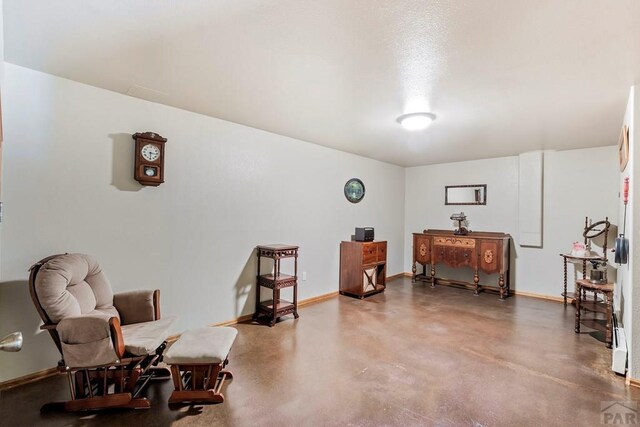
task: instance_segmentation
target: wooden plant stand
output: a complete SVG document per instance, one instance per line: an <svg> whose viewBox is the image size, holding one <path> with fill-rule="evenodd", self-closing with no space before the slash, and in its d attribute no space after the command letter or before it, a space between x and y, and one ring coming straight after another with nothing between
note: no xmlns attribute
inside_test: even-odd
<svg viewBox="0 0 640 427"><path fill-rule="evenodd" d="M257 250L256 306L253 320L258 320L261 314L266 315L269 319L269 326L273 326L279 318L288 314L293 314L295 319L299 318L297 310L297 272L298 246L284 245L276 244L278 245L258 246ZM294 258L294 275L289 275L281 273L281 259ZM273 273L260 275L261 267L261 258L268 258L273 259L274 265ZM280 289L293 287L293 301L289 301L285 300L280 297ZM265 301L260 301L260 291L262 287L271 289L272 293L272 299Z"/></svg>

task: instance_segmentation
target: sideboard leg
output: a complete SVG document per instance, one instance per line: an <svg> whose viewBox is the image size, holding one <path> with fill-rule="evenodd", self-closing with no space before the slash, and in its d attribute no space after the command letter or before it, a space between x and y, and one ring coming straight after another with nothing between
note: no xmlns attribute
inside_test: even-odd
<svg viewBox="0 0 640 427"><path fill-rule="evenodd" d="M474 283L475 287L474 294L475 296L479 296L479 277L477 269L474 273Z"/></svg>
<svg viewBox="0 0 640 427"><path fill-rule="evenodd" d="M431 269L431 287L434 288L435 286L435 273L436 275L435 265L432 264Z"/></svg>
<svg viewBox="0 0 640 427"><path fill-rule="evenodd" d="M504 274L501 273L499 276L499 282L500 296L500 300L504 300L505 294L505 281Z"/></svg>
<svg viewBox="0 0 640 427"><path fill-rule="evenodd" d="M416 267L416 263L414 262L412 266L412 284L415 284L416 282L416 271L417 271Z"/></svg>

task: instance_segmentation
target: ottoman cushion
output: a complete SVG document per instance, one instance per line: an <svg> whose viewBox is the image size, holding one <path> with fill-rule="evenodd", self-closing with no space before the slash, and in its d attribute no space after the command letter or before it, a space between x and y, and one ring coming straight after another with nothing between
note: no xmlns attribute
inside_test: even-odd
<svg viewBox="0 0 640 427"><path fill-rule="evenodd" d="M166 352L164 356L165 363L170 364L218 364L223 362L227 357L237 334L237 330L230 327L203 327L184 332L180 337Z"/></svg>

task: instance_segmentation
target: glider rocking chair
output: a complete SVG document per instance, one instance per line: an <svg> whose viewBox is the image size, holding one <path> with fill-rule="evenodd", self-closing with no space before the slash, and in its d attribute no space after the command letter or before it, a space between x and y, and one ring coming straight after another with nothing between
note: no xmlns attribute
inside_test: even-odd
<svg viewBox="0 0 640 427"><path fill-rule="evenodd" d="M68 411L93 410L111 408L150 408L150 402L140 395L151 379L170 379L170 370L156 366L161 361L170 327L175 318L160 318L159 291L134 291L114 294L106 276L95 259L84 254L64 254L47 257L30 267L29 285L31 296L38 312L44 323L41 327L49 332L62 357L58 364L58 371L67 374L71 397L70 401L45 404L41 410L62 408Z"/></svg>

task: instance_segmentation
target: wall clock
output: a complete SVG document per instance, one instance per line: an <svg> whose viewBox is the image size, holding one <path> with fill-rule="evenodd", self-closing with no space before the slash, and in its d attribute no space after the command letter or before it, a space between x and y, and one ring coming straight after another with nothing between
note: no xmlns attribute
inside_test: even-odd
<svg viewBox="0 0 640 427"><path fill-rule="evenodd" d="M356 178L351 178L353 179L348 180L344 187L344 194L348 201L352 203L356 203L360 202L363 198L365 194L365 187L362 181Z"/></svg>
<svg viewBox="0 0 640 427"><path fill-rule="evenodd" d="M153 132L147 132L143 133L135 133L132 137L135 142L135 156L134 177L140 184L150 186L157 186L164 182L164 164L165 144L167 139Z"/></svg>

